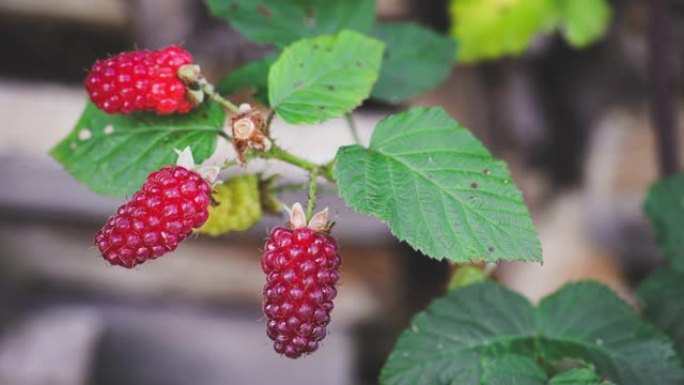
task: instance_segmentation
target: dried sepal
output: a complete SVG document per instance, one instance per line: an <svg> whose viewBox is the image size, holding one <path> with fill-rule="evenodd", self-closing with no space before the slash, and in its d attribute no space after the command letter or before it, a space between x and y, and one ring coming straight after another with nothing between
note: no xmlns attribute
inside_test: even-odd
<svg viewBox="0 0 684 385"><path fill-rule="evenodd" d="M328 220L328 215L329 211L327 207L325 209L313 215L311 219L308 224L308 228L309 228L317 232L329 232L330 224Z"/></svg>
<svg viewBox="0 0 684 385"><path fill-rule="evenodd" d="M196 172L205 180L211 184L215 183L218 177L220 171L220 167L212 166L198 165L195 163L191 148L187 145L183 150L175 149L174 150L178 156L176 163L177 166L181 166L189 170L192 170Z"/></svg>
<svg viewBox="0 0 684 385"><path fill-rule="evenodd" d="M232 140L234 149L241 164L244 164L247 151L252 148L258 151L265 151L268 143L265 131L266 121L263 116L258 110L254 109L248 104L240 105L238 114L231 116L230 123L232 134Z"/></svg>
<svg viewBox="0 0 684 385"><path fill-rule="evenodd" d="M291 208L285 208L289 216L289 220L288 227L293 230L301 228L307 227L306 216L305 212L301 204L297 202L293 204Z"/></svg>
<svg viewBox="0 0 684 385"><path fill-rule="evenodd" d="M293 230L304 228L308 228L319 233L329 233L334 225L334 222L329 221L329 211L327 207L323 210L314 214L309 222L307 224L305 211L300 203L294 203L290 209L286 207L289 217L288 227Z"/></svg>
<svg viewBox="0 0 684 385"><path fill-rule="evenodd" d="M188 64L180 67L177 72L177 76L183 81L186 87L186 93L187 99L195 105L201 104L204 100L205 95L202 86L206 83L206 79L203 76L199 65L193 64Z"/></svg>

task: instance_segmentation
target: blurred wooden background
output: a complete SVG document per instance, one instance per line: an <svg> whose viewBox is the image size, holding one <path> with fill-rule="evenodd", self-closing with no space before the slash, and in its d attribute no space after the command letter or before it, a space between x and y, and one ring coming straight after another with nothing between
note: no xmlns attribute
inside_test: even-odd
<svg viewBox="0 0 684 385"><path fill-rule="evenodd" d="M216 239L198 238L159 262L128 271L107 266L90 246L93 234L120 201L95 195L69 177L47 154L49 148L70 130L80 113L86 96L79 83L95 58L137 47L157 47L182 41L212 79L268 52L270 47L252 45L221 22L210 18L199 0L0 0L0 29L4 52L0 64L0 289L0 383L16 385L146 384L259 384L284 378L300 384L373 384L386 355L407 319L443 290L450 267L422 257L392 239L385 226L370 218L352 214L333 193L321 200L336 214L343 259L342 283L331 325L332 334L314 356L293 363L272 354L260 313L262 275L257 261L266 230L282 220L270 217L249 232ZM648 226L640 210L646 187L656 176L654 148L647 108L645 13L643 1L615 0L615 21L605 40L583 51L572 50L555 36L541 38L527 55L474 66L458 66L443 86L407 104L440 105L472 131L498 156L506 159L531 208L544 246L545 265L513 263L501 265L496 274L502 282L536 300L570 280L589 278L605 281L628 297L631 284L659 262ZM275 131L292 150L321 161L333 156L336 146L352 141L338 120L312 130L308 127L289 128L276 120ZM380 0L377 13L383 20L413 20L443 31L447 30L446 1ZM678 74L684 67L684 2L671 1ZM379 118L398 108L370 102L360 110L356 118L365 139ZM276 170L296 182L304 176L284 166ZM292 194L287 200L304 200L303 194ZM274 170L267 163L256 168ZM677 83L679 99L684 88Z"/></svg>

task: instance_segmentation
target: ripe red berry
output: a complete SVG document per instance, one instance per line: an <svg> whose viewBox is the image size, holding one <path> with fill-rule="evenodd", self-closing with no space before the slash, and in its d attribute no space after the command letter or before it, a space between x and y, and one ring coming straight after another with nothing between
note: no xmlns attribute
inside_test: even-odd
<svg viewBox="0 0 684 385"><path fill-rule="evenodd" d="M186 97L185 85L181 79L176 76L179 67L192 63L192 57L190 53L177 46L170 46L163 49L152 51L139 51L125 52L103 60L98 60L92 67L85 80L85 87L93 103L104 112L111 114L128 114L135 111L153 111L159 114L186 113L194 107L194 103Z"/></svg>
<svg viewBox="0 0 684 385"><path fill-rule="evenodd" d="M326 334L326 327L330 320L330 314L334 306L332 301L337 293L335 286L339 278L340 257L337 252L337 245L334 238L324 233L318 232L306 227L291 230L283 227L278 227L272 230L266 243L263 257L261 261L262 270L267 274L267 282L264 287L264 311L267 318L267 334L274 342L275 351L290 358L296 358L302 355L314 352Z"/></svg>
<svg viewBox="0 0 684 385"><path fill-rule="evenodd" d="M135 193L130 201L119 207L115 215L111 216L105 225L96 235L95 243L104 258L111 264L131 268L148 260L157 258L174 249L192 233L192 229L202 226L208 218L208 207L211 201L211 186L197 174L180 166L164 167L150 174L140 190Z"/></svg>

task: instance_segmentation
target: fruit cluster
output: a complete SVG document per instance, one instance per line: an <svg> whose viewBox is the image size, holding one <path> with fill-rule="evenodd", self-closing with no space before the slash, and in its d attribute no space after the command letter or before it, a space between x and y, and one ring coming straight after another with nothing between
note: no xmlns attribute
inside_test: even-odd
<svg viewBox="0 0 684 385"><path fill-rule="evenodd" d="M171 166L152 172L139 190L111 216L95 238L95 243L103 257L111 264L130 268L174 250L196 229L201 233L220 235L230 231L242 231L258 222L264 211L281 205L266 192L261 200L261 187L270 183L261 184L256 175L246 175L232 178L212 190L212 186L196 171L188 148L190 167ZM329 235L330 225L327 221L327 210L317 213L307 224L301 204L295 204L290 212L289 228L279 227L273 229L265 246L261 266L268 279L263 291L268 336L274 341L275 352L294 358L317 351L320 341L326 336L339 276L340 259L335 239ZM192 62L191 55L179 47L172 46L156 51L139 51L123 53L95 63L85 82L91 100L100 109L111 114L126 114L136 111L151 111L159 114L186 113L195 106L187 95L205 91L194 89L186 76L186 70L199 71L199 67L185 66ZM248 148L265 151L267 139L266 122L260 112L245 104L231 117L232 139L240 163L244 163ZM179 164L185 164L184 156L185 150L179 154Z"/></svg>

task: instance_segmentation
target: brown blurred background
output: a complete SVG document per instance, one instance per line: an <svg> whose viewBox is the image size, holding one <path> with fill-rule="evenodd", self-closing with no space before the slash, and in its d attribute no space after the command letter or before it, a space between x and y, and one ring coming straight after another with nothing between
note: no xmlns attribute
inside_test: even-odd
<svg viewBox="0 0 684 385"><path fill-rule="evenodd" d="M84 106L85 94L80 83L94 59L134 47L151 48L182 42L212 79L270 51L247 42L220 21L210 18L200 0L0 0L0 230L0 385L179 385L324 384L329 385L372 384L394 340L411 315L444 290L451 267L427 259L393 240L385 226L372 219L352 214L332 192L318 203L330 206L339 224L335 227L343 259L341 286L329 334L317 354L295 361L276 356L266 336L260 308L263 277L259 266L260 248L267 229L282 221L269 217L250 231L217 239L200 238L189 241L173 255L130 271L106 265L91 246L93 234L121 201L98 196L75 182L46 152L71 129ZM498 156L506 159L529 204L544 247L544 266L527 263L503 263L495 274L505 284L536 300L568 281L586 278L603 280L629 298L630 286L660 262L640 207L647 186L657 178L656 155L648 109L647 1L615 0L613 24L606 38L585 50L573 50L556 36L540 37L526 55L473 66L456 66L446 84L409 104L440 105L472 131ZM341 121L334 120L312 130L308 127L287 127L276 119L274 131L288 149L321 162L332 157L337 146L352 142ZM385 20L413 20L446 32L449 23L445 1L379 0L378 17ZM677 80L684 66L684 0L667 3L672 25L672 60ZM369 102L355 116L366 141L376 121L398 108ZM295 169L262 163L252 169L280 173L295 182L305 177ZM681 80L675 84L678 114L683 111ZM305 199L302 193L285 196L285 202Z"/></svg>

